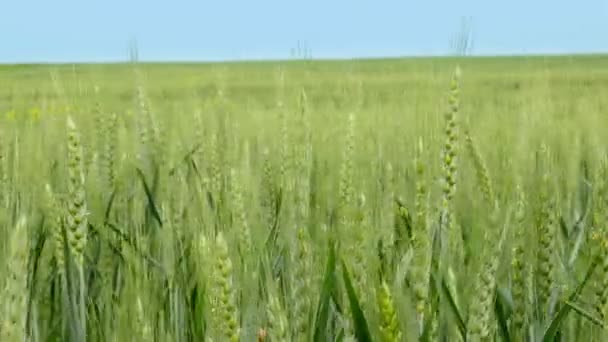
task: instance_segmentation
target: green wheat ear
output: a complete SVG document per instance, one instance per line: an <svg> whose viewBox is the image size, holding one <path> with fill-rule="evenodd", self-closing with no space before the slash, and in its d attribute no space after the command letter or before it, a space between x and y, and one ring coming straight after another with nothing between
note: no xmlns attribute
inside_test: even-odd
<svg viewBox="0 0 608 342"><path fill-rule="evenodd" d="M276 214L277 196L276 173L270 157L270 151L266 148L263 152L262 186L263 190L261 203L264 208L266 227L270 229L274 224L276 220Z"/></svg>
<svg viewBox="0 0 608 342"><path fill-rule="evenodd" d="M452 202L456 190L458 143L458 130L457 119L460 107L459 92L460 94L460 79L461 75L460 68L457 68L452 77L450 83L448 101L448 109L445 114L444 118L445 124L445 141L442 150L442 164L443 172L442 179L441 222L442 234L453 235L452 229L454 228L452 211L453 213ZM455 244L455 241L450 242Z"/></svg>
<svg viewBox="0 0 608 342"><path fill-rule="evenodd" d="M460 77L461 73L459 68L457 68L451 80L448 101L449 108L445 115L445 137L446 139L443 148L443 158L444 180L443 186L444 202L445 207L452 199L456 190L457 160L457 148L458 141L457 118L460 106L459 94L460 92Z"/></svg>
<svg viewBox="0 0 608 342"><path fill-rule="evenodd" d="M47 209L50 222L50 231L53 238L54 255L57 263L57 268L60 275L63 276L65 268L65 256L64 252L65 246L65 241L63 233L64 219L62 213L63 213L63 209L59 200L54 193L50 185L46 183L45 187L46 203L46 209Z"/></svg>
<svg viewBox="0 0 608 342"><path fill-rule="evenodd" d="M348 118L346 141L343 153L342 165L340 171L339 191L340 197L340 216L341 224L347 226L350 222L350 217L355 196L355 193L353 183L353 177L354 167L353 163L354 155L355 133L355 116L351 113Z"/></svg>
<svg viewBox="0 0 608 342"><path fill-rule="evenodd" d="M210 140L209 145L209 176L211 189L212 193L216 200L216 206L221 206L223 184L222 179L222 171L220 163L220 155L219 157L220 150L218 138L217 134L213 133Z"/></svg>
<svg viewBox="0 0 608 342"><path fill-rule="evenodd" d="M402 341L402 337L403 335L401 331L399 321L391 292L385 281L383 281L378 290L378 303L381 321L380 328L380 332L382 337L381 341L386 342L397 342Z"/></svg>
<svg viewBox="0 0 608 342"><path fill-rule="evenodd" d="M215 250L216 258L213 273L212 285L215 296L213 303L214 305L213 310L216 317L216 322L218 325L218 329L227 341L238 342L240 339L240 328L235 298L235 291L232 278L233 268L229 255L228 246L222 232L219 232L216 238Z"/></svg>
<svg viewBox="0 0 608 342"><path fill-rule="evenodd" d="M21 217L18 221L13 230L10 237L9 251L4 290L0 299L2 316L0 319L0 341L24 341L27 335L26 326L28 287L28 270L29 238L27 230L25 217Z"/></svg>
<svg viewBox="0 0 608 342"><path fill-rule="evenodd" d="M608 239L605 233L602 234L597 234L594 238L599 246L597 254L598 256L599 262L597 270L597 279L595 280L594 297L594 311L598 318L606 325L606 312L608 308Z"/></svg>
<svg viewBox="0 0 608 342"><path fill-rule="evenodd" d="M424 150L423 142L420 140L417 148L417 152L415 162L416 175L415 220L413 227L413 239L412 243L413 249L413 259L412 282L415 299L415 305L420 331L423 329L424 316L428 306L428 299L430 272L431 254L431 238L428 223L428 191L426 183L425 166L422 157Z"/></svg>
<svg viewBox="0 0 608 342"><path fill-rule="evenodd" d="M109 191L113 191L116 185L116 160L117 154L116 152L117 148L118 128L118 118L115 112L105 116L104 133L104 145L102 151L103 171L105 183L109 188Z"/></svg>
<svg viewBox="0 0 608 342"><path fill-rule="evenodd" d="M153 336L152 329L147 318L145 313L144 306L142 303L141 298L137 295L136 304L136 320L137 324L138 332L142 341L153 341Z"/></svg>
<svg viewBox="0 0 608 342"><path fill-rule="evenodd" d="M482 155L478 149L476 144L474 140L470 134L467 130L465 133L465 138L467 149L472 160L477 177L479 181L479 186L484 199L490 206L492 210L495 203L494 203L496 198L494 192L491 181L488 169Z"/></svg>
<svg viewBox="0 0 608 342"><path fill-rule="evenodd" d="M526 254L525 245L528 234L525 225L526 196L520 186L517 186L517 192L518 196L517 201L514 244L512 255L512 282L513 280L512 290L514 305L513 320L512 318L513 329L512 333L523 339L523 331L526 318L526 307L527 303L526 296L527 286L526 281L529 268L526 262Z"/></svg>
<svg viewBox="0 0 608 342"><path fill-rule="evenodd" d="M489 231L484 239L483 256L483 261L480 273L477 277L474 286L474 295L471 300L468 329L467 334L469 341L490 341L493 330L492 322L497 280L497 275L499 264L499 258L502 252L502 248L506 239L506 229L501 231L497 226L498 222L496 213L491 214Z"/></svg>
<svg viewBox="0 0 608 342"><path fill-rule="evenodd" d="M285 310L278 296L280 294L276 284L269 284L269 295L267 308L268 324L268 334L272 341L283 342L290 341L289 334L289 324ZM273 279L268 281L276 283Z"/></svg>
<svg viewBox="0 0 608 342"><path fill-rule="evenodd" d="M293 255L294 274L292 288L293 314L293 321L292 328L294 338L298 341L305 341L309 325L311 306L311 274L312 270L310 238L307 233L305 228L297 228L297 238L296 251Z"/></svg>
<svg viewBox="0 0 608 342"><path fill-rule="evenodd" d="M308 110L306 93L302 90L299 97L300 114L298 122L299 130L297 144L295 148L295 165L296 175L294 197L297 206L296 217L296 222L301 223L306 221L309 217L310 211L309 202L311 191L311 183L310 179L312 166L312 155L313 151L312 142L312 130Z"/></svg>
<svg viewBox="0 0 608 342"><path fill-rule="evenodd" d="M9 177L8 156L8 150L6 147L5 131L2 129L0 129L0 204L5 205L9 202L10 188Z"/></svg>
<svg viewBox="0 0 608 342"><path fill-rule="evenodd" d="M597 180L590 225L593 229L591 233L591 238L595 250L594 253L598 261L598 265L595 270L594 279L593 299L594 303L593 308L595 314L605 325L607 321L608 297L608 237L606 225L608 216L605 209L608 202L607 192L608 188L608 182L606 179L608 168L605 160L603 160L600 165L596 178Z"/></svg>
<svg viewBox="0 0 608 342"><path fill-rule="evenodd" d="M292 191L291 185L292 175L291 173L292 169L292 160L291 139L289 127L288 116L286 112L286 109L280 101L278 104L280 127L280 143L279 158L280 160L278 177L281 188L288 192Z"/></svg>
<svg viewBox="0 0 608 342"><path fill-rule="evenodd" d="M68 211L66 219L67 221L67 234L69 246L77 265L82 268L83 263L84 251L87 240L88 223L87 222L87 209L85 195L85 182L83 168L83 154L80 135L74 122L69 116L67 120L68 136L68 187Z"/></svg>
<svg viewBox="0 0 608 342"><path fill-rule="evenodd" d="M555 261L554 256L556 245L556 237L557 223L554 200L549 197L547 193L547 178L545 175L544 188L542 192L540 202L542 206L541 213L537 226L538 247L537 254L537 268L536 277L538 302L541 309L542 318L548 315L550 297L555 284Z"/></svg>
<svg viewBox="0 0 608 342"><path fill-rule="evenodd" d="M250 227L248 221L243 198L242 190L239 178L236 171L232 168L231 173L232 197L234 209L234 214L238 231L239 243L239 249L242 257L248 256L252 249L252 244Z"/></svg>

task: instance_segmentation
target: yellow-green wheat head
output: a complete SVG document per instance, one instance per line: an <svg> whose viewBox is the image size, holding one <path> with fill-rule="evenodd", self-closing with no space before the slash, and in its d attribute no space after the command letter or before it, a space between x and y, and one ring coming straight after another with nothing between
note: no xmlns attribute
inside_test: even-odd
<svg viewBox="0 0 608 342"><path fill-rule="evenodd" d="M67 146L68 156L68 198L66 222L67 220L67 235L71 253L77 265L82 266L83 262L84 249L86 245L88 228L87 215L88 215L86 202L85 187L85 181L83 169L83 152L81 142L80 134L73 120L69 116L67 121L68 135L68 142Z"/></svg>

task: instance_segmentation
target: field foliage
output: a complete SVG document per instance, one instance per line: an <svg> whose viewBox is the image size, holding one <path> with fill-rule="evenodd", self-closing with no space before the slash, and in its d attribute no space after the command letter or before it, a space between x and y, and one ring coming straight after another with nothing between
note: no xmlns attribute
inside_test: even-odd
<svg viewBox="0 0 608 342"><path fill-rule="evenodd" d="M604 341L608 295L608 143L608 64L603 56L570 57L452 58L352 61L303 61L209 64L26 65L0 67L0 265L0 341L574 341Z"/></svg>

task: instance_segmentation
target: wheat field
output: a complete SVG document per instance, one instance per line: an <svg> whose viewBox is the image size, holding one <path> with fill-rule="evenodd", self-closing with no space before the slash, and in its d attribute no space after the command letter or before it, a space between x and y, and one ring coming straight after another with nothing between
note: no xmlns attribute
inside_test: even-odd
<svg viewBox="0 0 608 342"><path fill-rule="evenodd" d="M572 341L606 341L608 291L608 115L608 63L603 56L472 58L421 58L386 60L304 61L198 64L36 65L0 66L0 268L0 341Z"/></svg>

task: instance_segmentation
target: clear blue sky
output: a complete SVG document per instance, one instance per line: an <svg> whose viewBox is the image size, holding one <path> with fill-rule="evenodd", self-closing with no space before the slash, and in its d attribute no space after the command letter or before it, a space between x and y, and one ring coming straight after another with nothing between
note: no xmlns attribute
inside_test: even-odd
<svg viewBox="0 0 608 342"><path fill-rule="evenodd" d="M140 60L197 60L287 58L300 41L306 41L314 58L328 58L443 54L450 53L450 40L461 31L462 18L470 18L474 36L474 54L493 54L608 52L608 0L521 0L499 1L469 0L372 1L342 0L273 1L251 0L186 1L182 0L165 1L115 0L93 1L57 0L4 0L2 6L0 24L0 62L115 61L128 59L128 41L137 39Z"/></svg>

